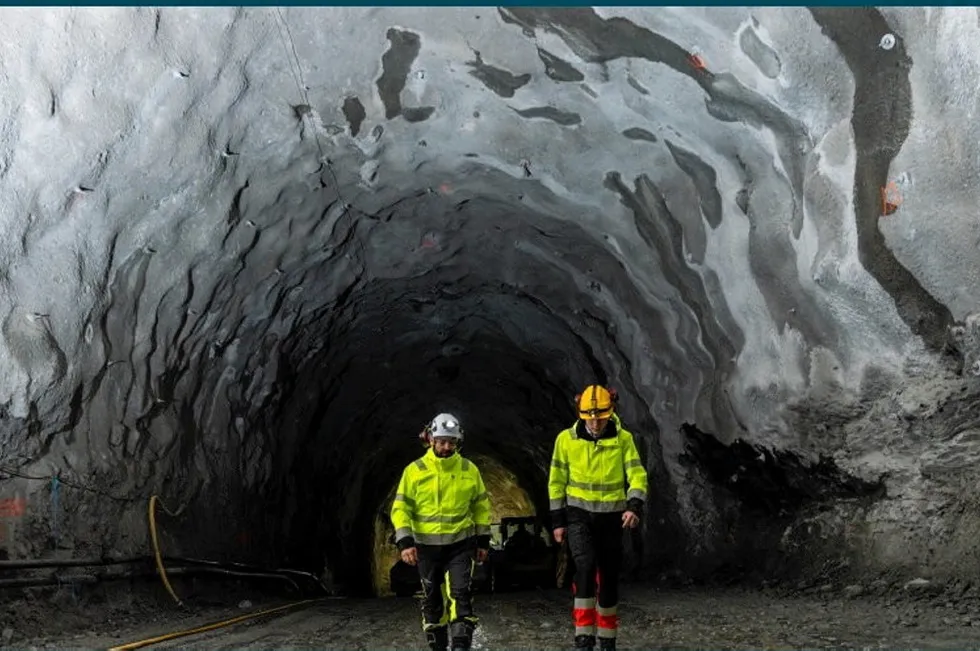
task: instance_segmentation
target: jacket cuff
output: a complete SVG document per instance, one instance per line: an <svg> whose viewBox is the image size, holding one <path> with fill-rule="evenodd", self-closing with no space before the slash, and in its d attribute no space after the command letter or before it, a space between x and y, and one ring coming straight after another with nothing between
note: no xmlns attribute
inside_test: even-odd
<svg viewBox="0 0 980 651"><path fill-rule="evenodd" d="M643 501L638 498L630 498L627 502L627 510L635 513L638 517L642 517L644 504Z"/></svg>
<svg viewBox="0 0 980 651"><path fill-rule="evenodd" d="M403 551L406 549L416 546L415 539L411 536L405 536L396 542L396 545L399 551Z"/></svg>
<svg viewBox="0 0 980 651"><path fill-rule="evenodd" d="M490 550L491 535L479 535L476 538L477 546L479 549Z"/></svg>
<svg viewBox="0 0 980 651"><path fill-rule="evenodd" d="M552 510L550 511L551 529L562 528L566 527L567 523L566 512L564 508Z"/></svg>

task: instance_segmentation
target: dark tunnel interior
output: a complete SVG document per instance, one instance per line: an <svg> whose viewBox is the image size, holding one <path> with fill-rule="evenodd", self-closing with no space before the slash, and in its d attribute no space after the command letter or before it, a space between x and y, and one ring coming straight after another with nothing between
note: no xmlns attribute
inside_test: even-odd
<svg viewBox="0 0 980 651"><path fill-rule="evenodd" d="M292 565L315 567L326 558L343 560L335 580L355 591L366 586L374 518L405 465L422 454L417 435L429 418L445 410L460 416L467 434L463 454L489 456L514 473L542 516L547 513L546 478L554 436L574 419L570 400L579 382L606 379L581 341L534 300L513 289L474 279L472 289L443 285L413 287L408 283L374 283L350 301L358 305L358 324L343 334L327 328L330 353L309 360L309 380L299 371L296 386L315 386L314 402L329 402L331 409L313 411L290 459L278 456L292 482L279 499L296 505L283 558ZM589 365L572 370L569 360L577 357ZM323 369L342 369L341 373L324 373Z"/></svg>
<svg viewBox="0 0 980 651"><path fill-rule="evenodd" d="M573 395L595 381L613 386L650 478L638 580L762 573L791 576L838 561L878 568L971 567L979 557L957 531L971 480L943 468L975 465L970 381L980 373L980 321L966 253L977 226L962 207L936 209L928 197L952 194L931 162L932 128L948 118L925 110L922 97L962 98L948 88L912 92L924 78L945 74L922 37L903 34L919 17L897 11L735 8L721 13L584 8L330 9L125 10L118 25L94 12L52 13L51 24L25 13L8 23L42 40L75 29L48 61L12 46L0 66L18 84L0 158L0 185L9 196L10 245L0 279L2 380L0 462L0 498L28 510L0 523L0 561L61 557L92 559L152 552L146 504L156 496L181 516L161 514L163 546L168 555L313 572L339 595L373 596L378 528L402 469L423 452L417 433L439 411L459 415L467 434L462 453L506 468L541 519L547 519L546 481L555 436L574 421ZM145 68L122 93L109 84L119 63ZM51 142L76 142L63 158L47 160ZM927 36L950 21L939 10Z"/></svg>
<svg viewBox="0 0 980 651"><path fill-rule="evenodd" d="M604 251L601 232L590 233L528 209L483 197L451 201L437 193L419 192L381 220L357 220L354 234L340 235L348 244L352 271L344 291L297 319L288 332L257 337L243 378L228 387L229 402L241 410L237 425L244 440L263 431L268 458L246 444L231 451L244 476L262 466L263 476L253 479L242 497L227 496L229 503L243 505L233 526L249 528L246 546L237 541L230 552L259 554L270 564L328 573L345 594L370 593L371 551L375 520L403 467L424 452L416 435L434 414L447 410L461 417L466 433L463 455L486 455L514 474L542 517L547 515L546 480L555 435L574 421L573 397L586 383L613 381L609 368L629 369L628 355L610 337L615 310L625 309L624 301L640 302L622 264ZM657 448L657 429L625 374L615 381L645 459ZM338 277L324 267L307 269L284 284L316 297ZM274 374L274 391L258 397L249 393L251 374ZM548 251L527 251L529 241L548 247ZM570 288L588 277L588 286Z"/></svg>

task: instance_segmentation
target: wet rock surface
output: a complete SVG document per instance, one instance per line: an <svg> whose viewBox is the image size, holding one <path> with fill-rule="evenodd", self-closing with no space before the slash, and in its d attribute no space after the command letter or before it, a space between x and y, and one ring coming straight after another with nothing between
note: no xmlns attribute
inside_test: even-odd
<svg viewBox="0 0 980 651"><path fill-rule="evenodd" d="M661 566L736 576L759 566L835 594L854 584L832 568L901 570L903 581L980 575L980 401L980 276L976 126L979 26L972 8L675 8L176 8L4 8L0 19L0 229L0 559L144 554L149 547L146 501L157 494L181 517L165 518L159 536L170 554L301 569L330 578L337 594L369 594L374 525L400 469L419 452L415 434L436 411L454 411L467 423L467 450L492 456L511 469L542 513L553 436L574 418L569 398L588 381L612 383L651 476L644 559ZM0 628L0 639L20 636L17 625ZM934 587L912 583L908 594L930 593ZM852 586L846 603L865 598Z"/></svg>
<svg viewBox="0 0 980 651"><path fill-rule="evenodd" d="M755 590L693 587L661 589L636 585L626 586L621 610L620 649L766 649L775 648L814 649L969 649L980 648L980 602L977 591L966 584L928 598L908 596L900 588L883 591L870 588L860 596L834 585L804 591L771 589ZM309 607L158 644L153 648L255 648L424 649L417 609L413 598L364 600L332 599ZM561 649L571 647L569 629L570 595L562 590L480 595L476 603L482 621L473 641L476 649ZM65 633L40 635L28 629L14 635L12 644L19 648L99 648L134 641L243 614L235 607L205 609L193 615L179 616L164 609L102 619L94 617L62 626ZM255 611L282 603L254 603Z"/></svg>

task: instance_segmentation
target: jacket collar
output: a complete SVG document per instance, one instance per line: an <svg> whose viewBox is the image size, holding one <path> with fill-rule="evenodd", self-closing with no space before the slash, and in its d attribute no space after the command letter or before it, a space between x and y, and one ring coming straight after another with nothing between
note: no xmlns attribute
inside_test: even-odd
<svg viewBox="0 0 980 651"><path fill-rule="evenodd" d="M428 447L424 457L427 464L431 463L433 467L441 471L447 471L454 470L460 463L460 454L458 450L448 458L443 458L436 456L432 447Z"/></svg>
<svg viewBox="0 0 980 651"><path fill-rule="evenodd" d="M621 426L617 413L613 413L603 430L597 438L593 438L591 434L586 429L584 421L580 419L575 422L571 429L573 438L588 440L590 441L613 438L617 437Z"/></svg>

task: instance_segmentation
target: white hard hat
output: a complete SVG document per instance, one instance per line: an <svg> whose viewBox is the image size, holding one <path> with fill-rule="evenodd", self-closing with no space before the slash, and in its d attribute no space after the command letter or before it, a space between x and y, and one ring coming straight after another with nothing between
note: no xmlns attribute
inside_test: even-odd
<svg viewBox="0 0 980 651"><path fill-rule="evenodd" d="M461 441L463 438L463 432L458 419L454 415L447 413L441 413L432 420L429 427L431 436L434 438L445 437L457 439Z"/></svg>

